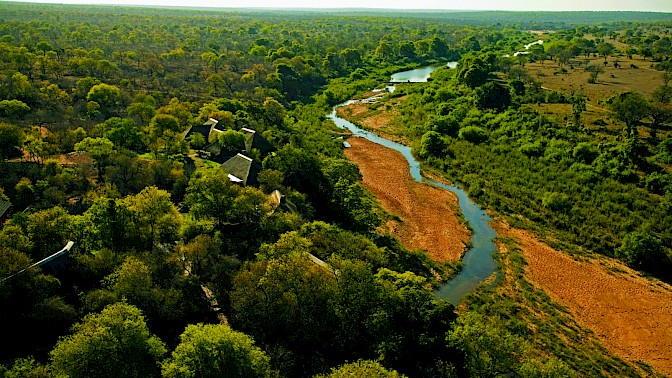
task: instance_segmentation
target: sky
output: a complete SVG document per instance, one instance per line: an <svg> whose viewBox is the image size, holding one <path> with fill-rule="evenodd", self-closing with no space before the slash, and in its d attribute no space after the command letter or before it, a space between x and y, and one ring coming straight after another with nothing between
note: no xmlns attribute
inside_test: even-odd
<svg viewBox="0 0 672 378"><path fill-rule="evenodd" d="M182 6L216 7L225 8L257 7L272 8L375 8L398 9L437 9L460 10L507 10L520 11L524 10L543 11L577 11L581 10L598 11L602 10L615 11L641 11L672 12L672 0L522 0L374 0L342 0L334 1L306 0L28 0L32 2L65 3L70 4L100 4Z"/></svg>

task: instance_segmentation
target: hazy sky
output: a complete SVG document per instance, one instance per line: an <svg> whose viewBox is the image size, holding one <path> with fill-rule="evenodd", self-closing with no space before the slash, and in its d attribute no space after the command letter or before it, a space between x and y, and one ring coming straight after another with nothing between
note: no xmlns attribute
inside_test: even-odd
<svg viewBox="0 0 672 378"><path fill-rule="evenodd" d="M312 8L384 8L407 9L446 9L497 10L610 10L623 11L628 10L647 11L672 12L672 0L524 0L371 0L341 0L337 1L303 0L31 0L35 2L66 3L75 4L117 4L150 5L199 6L230 8L235 7Z"/></svg>

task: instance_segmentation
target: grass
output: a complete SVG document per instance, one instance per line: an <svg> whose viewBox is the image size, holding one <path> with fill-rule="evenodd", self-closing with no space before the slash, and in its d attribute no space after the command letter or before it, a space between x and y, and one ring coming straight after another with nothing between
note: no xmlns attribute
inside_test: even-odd
<svg viewBox="0 0 672 378"><path fill-rule="evenodd" d="M648 375L657 376L648 365L641 363L631 364L615 356L603 347L591 331L582 327L574 321L568 309L556 302L543 291L537 288L526 279L525 270L526 262L513 239L499 238L500 252L497 257L502 277L494 288L483 285L465 299L465 310L476 311L488 317L494 322L502 324L508 331L524 338L529 344L529 349L523 359L539 358L544 359L555 357L562 360L576 371L580 376L603 377L619 376L624 377Z"/></svg>

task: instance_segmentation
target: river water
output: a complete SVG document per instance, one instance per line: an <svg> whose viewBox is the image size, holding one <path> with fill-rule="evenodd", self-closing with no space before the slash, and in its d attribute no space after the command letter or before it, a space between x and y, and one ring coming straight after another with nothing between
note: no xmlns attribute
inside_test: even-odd
<svg viewBox="0 0 672 378"><path fill-rule="evenodd" d="M494 258L496 247L493 240L497 235L488 222L492 220L485 211L472 201L464 190L458 186L448 185L423 177L420 170L420 163L413 157L410 147L399 144L362 129L350 122L336 115L337 108L357 102L355 99L334 107L328 117L340 128L350 130L354 135L395 150L401 153L409 163L411 176L418 182L424 182L451 192L457 195L462 213L472 229L471 247L465 254L462 260L463 266L458 274L440 287L436 292L437 297L445 299L456 306L465 295L471 292L482 282L496 272L496 265ZM402 76L396 76L408 78L403 82L426 82L430 74L441 66L430 66L404 72Z"/></svg>

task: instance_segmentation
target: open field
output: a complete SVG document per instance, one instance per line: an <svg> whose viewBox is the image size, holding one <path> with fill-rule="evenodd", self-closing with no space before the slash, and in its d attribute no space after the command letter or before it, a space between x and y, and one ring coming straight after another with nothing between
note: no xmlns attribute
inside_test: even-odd
<svg viewBox="0 0 672 378"><path fill-rule="evenodd" d="M644 278L634 271L615 260L603 257L580 262L565 254L552 248L537 239L527 231L510 228L499 221L495 227L500 237L511 237L520 248L527 263L526 270L526 279L550 295L552 299L567 307L578 324L591 330L604 346L619 357L631 361L642 361L667 375L672 375L672 286Z"/></svg>
<svg viewBox="0 0 672 378"><path fill-rule="evenodd" d="M350 138L349 142L353 146L345 151L347 158L359 165L365 186L376 196L385 210L397 216L399 220L389 220L388 225L390 231L398 237L404 246L410 249L420 249L428 251L430 258L436 261L458 261L466 249L470 234L458 215L457 199L452 193L414 181L410 175L408 163L400 153L360 138Z"/></svg>
<svg viewBox="0 0 672 378"><path fill-rule="evenodd" d="M578 57L572 61L570 66L565 65L566 73L562 73L558 64L552 61L539 62L526 64L525 68L532 78L540 81L545 88L569 93L573 91L583 93L591 105L600 106L597 102L623 91L635 91L641 93L646 97L650 97L654 89L663 84L662 77L662 72L652 68L653 62L636 58L632 59L622 56L617 58L613 57L607 58L608 65L604 65L603 57ZM598 75L597 82L593 84L588 84L589 73L584 69L588 65L598 65L604 67L604 72ZM618 60L619 68L613 67ZM631 68L632 64L639 68Z"/></svg>

